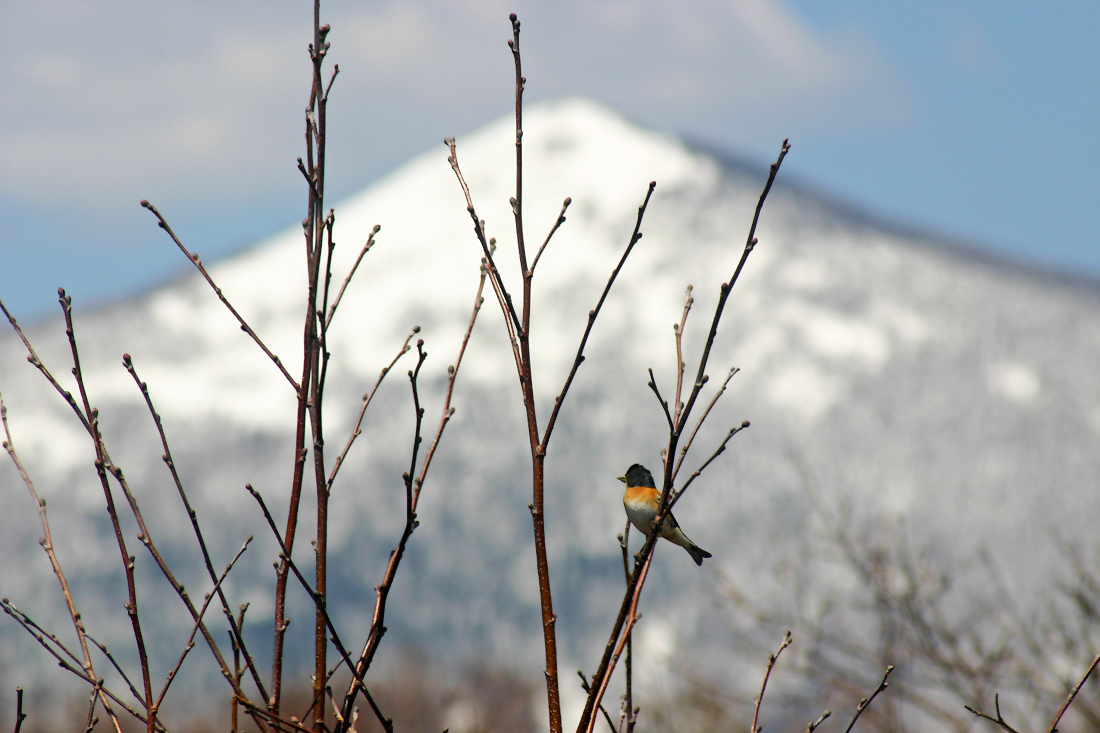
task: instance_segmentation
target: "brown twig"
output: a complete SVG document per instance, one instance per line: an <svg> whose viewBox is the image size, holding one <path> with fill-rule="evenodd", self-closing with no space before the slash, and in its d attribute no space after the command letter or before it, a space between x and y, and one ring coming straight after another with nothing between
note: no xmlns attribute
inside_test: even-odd
<svg viewBox="0 0 1100 733"><path fill-rule="evenodd" d="M375 225L350 270L328 310L325 320L325 326L326 330L330 326L336 310L343 297L344 293L356 271L360 263L366 254L372 247L375 241L375 236L380 230L380 225Z"/></svg>
<svg viewBox="0 0 1100 733"><path fill-rule="evenodd" d="M648 371L650 378L648 385L657 398L663 410L669 429L674 431L674 424L673 417L669 410L669 402L663 398L656 384L655 377L652 368L649 368Z"/></svg>
<svg viewBox="0 0 1100 733"><path fill-rule="evenodd" d="M487 269L490 274L490 281L504 315L507 330L517 361L517 366L521 366L517 342L517 334L522 332L522 326L511 298L493 258L494 240L487 238L484 228L484 222L478 218L468 186L461 171L457 158L457 150L454 138L447 138L443 141L448 146L450 154L447 160L456 176L466 200L468 212L473 220L475 234L482 247Z"/></svg>
<svg viewBox="0 0 1100 733"><path fill-rule="evenodd" d="M59 667L71 673L91 685L100 684L101 693L143 724L147 724L147 718L124 701L116 694L102 686L102 680L88 675L82 670L70 663L69 659L78 659L55 635L47 633L28 616L10 602L6 597L0 600L0 608L18 623L26 631L56 660ZM158 721L156 725L158 730L163 730L163 726ZM58 648L54 648L47 640Z"/></svg>
<svg viewBox="0 0 1100 733"><path fill-rule="evenodd" d="M484 260L470 318L454 364L448 368L448 383L443 404L441 418L418 475L412 485L411 504L407 507L406 530L391 556L382 584L376 587L376 605L373 618L378 622L378 631L373 620L371 631L359 662L352 669L354 679L345 697L341 718L347 720L353 718L354 700L360 686L368 697L368 701L384 726L393 725L380 712L361 681L372 660L386 628L380 624L384 618L389 586L396 572L403 554L405 545L418 524L416 514L420 496L427 474L444 431L455 411L451 405L454 389L465 352L483 302L483 290L489 267ZM422 413L418 405L415 378L426 354L421 348L422 341L417 345L420 356L415 373L410 371L418 416ZM415 469L417 447L420 443L418 418L411 469Z"/></svg>
<svg viewBox="0 0 1100 733"><path fill-rule="evenodd" d="M613 733L617 733L617 729L610 715L604 706L601 704L599 708L603 715L612 732ZM577 674L581 681L581 686L584 692L589 693L591 692L591 688L587 679L582 670L577 670Z"/></svg>
<svg viewBox="0 0 1100 733"><path fill-rule="evenodd" d="M202 621L207 608L233 567L246 550L253 537L249 535L240 549L226 567L211 592L207 594L195 620L187 642L176 664L170 672L153 708L155 711L159 709L169 688L179 671L187 655L194 646L194 639L199 630L203 626Z"/></svg>
<svg viewBox="0 0 1100 733"><path fill-rule="evenodd" d="M791 632L787 631L782 643L774 654L770 655L768 663L762 683L760 693L754 699L754 709L751 728L750 729L751 733L757 733L760 729L758 726L758 720L759 714L768 681L775 664L783 650L789 646L792 642Z"/></svg>
<svg viewBox="0 0 1100 733"><path fill-rule="evenodd" d="M638 578L634 585L628 612L628 618L625 623L625 628L609 660L606 674L599 675L600 685L588 697L594 706L600 705L611 677L611 673L620 657L634 626L640 617L637 610L640 601L641 591L653 558L652 545L648 539L646 544L651 548L639 570L636 563L636 571L632 578ZM595 723L595 716L589 715L584 729L586 733L592 733ZM656 539L656 533L652 533L652 540ZM593 677L594 683L598 677Z"/></svg>
<svg viewBox="0 0 1100 733"><path fill-rule="evenodd" d="M245 488L258 503L264 515L269 527L280 547L280 560L285 562L309 596L322 616L331 635L330 639L341 657L344 663L365 691L366 686L361 674L357 670L328 613L325 599L316 591L312 587L290 556L286 554L286 547L274 519L261 495L249 483ZM379 713L379 719L385 728L387 719ZM331 673L327 673L322 680L326 680L331 677ZM319 701L315 700L314 705Z"/></svg>
<svg viewBox="0 0 1100 733"><path fill-rule="evenodd" d="M1020 733L1016 729L1011 726L1003 719L999 705L999 694L995 694L995 706L996 718L967 705L963 705L964 708L978 717L991 721L1007 733Z"/></svg>
<svg viewBox="0 0 1100 733"><path fill-rule="evenodd" d="M1066 699L1049 726L1047 733L1056 733L1058 723L1092 673L1100 663L1100 653L1093 660L1078 683L1073 687L1067 695Z"/></svg>
<svg viewBox="0 0 1100 733"><path fill-rule="evenodd" d="M743 421L741 425L730 429L723 440L712 454L700 467L693 472L689 478L680 489L672 493L668 503L668 508L670 512L673 507L677 503L694 480L699 477L706 468L724 452L728 444L733 437L741 431L750 427L749 421Z"/></svg>
<svg viewBox="0 0 1100 733"><path fill-rule="evenodd" d="M46 501L39 497L33 484L15 449L9 427L6 407L0 397L0 421L2 421L5 438L3 446L16 467L38 510L43 530L43 536L40 543L46 553L59 584L83 655L83 662L79 661L88 677L95 678L95 672L87 645L86 632L81 616L76 607L66 578L54 549L46 508Z"/></svg>
<svg viewBox="0 0 1100 733"><path fill-rule="evenodd" d="M543 253L551 239L558 229L566 220L565 214L567 209L571 203L571 197L565 197L560 213L547 236L537 252L530 268L530 272L532 276Z"/></svg>
<svg viewBox="0 0 1100 733"><path fill-rule="evenodd" d="M676 369L677 379L676 390L675 421L678 423L683 406L681 399L684 371L686 365L683 359L682 337L690 311L694 301L692 294L693 287L689 284L686 289L684 309L680 323L673 325L675 341L677 364Z"/></svg>
<svg viewBox="0 0 1100 733"><path fill-rule="evenodd" d="M879 693L884 691L889 685L888 680L889 676L894 669L894 665L889 665L886 669L881 681L869 698L862 699L857 706L855 715L845 731L845 733L850 733L861 715L870 705Z"/></svg>
<svg viewBox="0 0 1100 733"><path fill-rule="evenodd" d="M237 320L242 330L247 333L276 366L297 392L299 385L288 372L279 357L272 352L243 318L222 292L221 288L217 286L201 261L197 254L190 252L173 231L165 218L153 204L146 200L142 200L140 205L152 213L158 220L158 224L170 237L177 246L196 267L206 280L220 300Z"/></svg>
<svg viewBox="0 0 1100 733"><path fill-rule="evenodd" d="M17 687L16 694L17 699L16 712L16 720L14 728L14 733L19 733L23 722L27 718L27 714L23 712L23 690L21 687Z"/></svg>
<svg viewBox="0 0 1100 733"><path fill-rule="evenodd" d="M721 319L728 297L757 241L755 234L762 208L780 167L791 145L784 139L778 159L771 165L768 179L758 201L743 253L729 282L721 284L720 296L700 360L690 397L684 405L674 426L670 431L668 447L663 451L666 456L660 503L652 524L659 527L669 512L673 486L672 476L675 451L701 389L708 380L705 371ZM634 614L628 611L637 597L653 555L659 533L651 531L641 551L636 556L634 573L623 599L596 673L593 677L593 686L598 692L587 699L578 726L578 733L591 730L594 706L614 669L614 651L625 626L633 626ZM683 495L682 489L676 498Z"/></svg>
<svg viewBox="0 0 1100 733"><path fill-rule="evenodd" d="M134 557L128 553L114 500L107 477L107 467L109 461L98 426L98 411L91 407L83 379L75 333L72 319L71 298L65 294L64 289L59 289L59 301L62 307L66 326L66 331L74 363L73 370L83 406L83 412L87 419L96 454L95 466L101 485L123 564L129 601L126 605L127 613L130 618L138 653L141 671L145 704L147 708L152 702L152 692L149 663L139 617L134 570ZM156 722L156 710L151 709L147 724L148 733L154 733ZM122 476L120 470L116 477Z"/></svg>
<svg viewBox="0 0 1100 733"><path fill-rule="evenodd" d="M817 720L809 723L805 733L812 733L827 719L831 716L831 711L827 710L822 713L822 714Z"/></svg>
<svg viewBox="0 0 1100 733"><path fill-rule="evenodd" d="M268 694L248 651L240 627L235 621L212 561L197 515L190 502L176 467L164 429L162 420L153 403L147 383L141 380L129 354L123 354L123 364L140 391L156 427L163 451L162 459L167 466L189 519L203 558L204 565L222 606L222 610L228 621L234 645L239 647L250 661L249 668L260 695L266 700ZM148 539L147 545L162 571L185 604L193 620L197 621L200 617L187 593L176 580L154 548L148 532L137 511L136 502L131 504L142 530L142 536ZM234 675L230 673L226 660L205 624L200 624L199 629L219 666L223 676L230 684L235 696L246 697Z"/></svg>
<svg viewBox="0 0 1100 733"><path fill-rule="evenodd" d="M684 459L692 445L696 436L712 409L724 393L733 376L740 370L736 367L732 367L722 385L700 417L687 441L681 449L679 458L673 470L672 477L674 481L678 474Z"/></svg>
<svg viewBox="0 0 1100 733"><path fill-rule="evenodd" d="M376 602L368 638L357 662L353 668L353 680L345 697L342 716L345 720L350 718L355 696L360 688L362 678L371 665L375 654L386 631L385 618L388 596L409 539L419 524L416 518L416 501L419 495L413 491L413 476L416 466L419 447L422 442L421 427L424 411L419 402L418 379L420 370L427 356L421 338L417 343L419 357L415 369L408 372L413 395L415 425L409 470L402 475L406 493L406 520L402 534L387 566L382 583L376 586Z"/></svg>
<svg viewBox="0 0 1100 733"><path fill-rule="evenodd" d="M114 656L105 645L97 640L89 634L86 634L87 639L100 650L128 687L135 700L144 705L141 694L125 672Z"/></svg>
<svg viewBox="0 0 1100 733"><path fill-rule="evenodd" d="M387 366L382 369L372 389L363 395L362 404L358 417L344 448L335 460L332 470L327 480L327 485L330 492L336 476L344 461L352 445L361 433L361 427L366 411L378 390L382 382L398 361L410 348L409 343L420 330L420 326L415 326L404 342L398 353Z"/></svg>
<svg viewBox="0 0 1100 733"><path fill-rule="evenodd" d="M626 656L624 664L625 680L625 692L623 700L622 712L626 722L626 733L632 733L636 724L638 711L633 705L632 668L632 633L627 636L626 651ZM623 532L618 536L622 557L625 581L629 585L631 576L629 561L629 535L632 523L627 519ZM623 721L619 722L621 729Z"/></svg>
<svg viewBox="0 0 1100 733"><path fill-rule="evenodd" d="M541 449L544 454L548 450L549 440L554 428L559 412L576 374L584 358L583 352L597 317L617 277L636 244L642 237L641 224L657 183L652 180L648 185L642 204L639 206L634 228L628 243L618 263L612 271L596 305L589 313L586 328L581 338L573 364L560 392L556 399L542 438Z"/></svg>

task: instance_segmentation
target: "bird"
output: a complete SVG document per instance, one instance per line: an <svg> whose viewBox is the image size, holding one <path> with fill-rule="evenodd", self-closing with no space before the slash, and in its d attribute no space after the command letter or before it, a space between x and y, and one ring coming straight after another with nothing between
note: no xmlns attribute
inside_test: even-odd
<svg viewBox="0 0 1100 733"><path fill-rule="evenodd" d="M619 480L626 484L623 500L626 513L631 523L640 531L648 537L654 519L658 510L661 495L655 485L653 475L641 464L633 464ZM709 558L713 556L695 544L684 533L670 511L663 520L660 529L660 536L684 548L689 553L696 564L701 566L704 558Z"/></svg>

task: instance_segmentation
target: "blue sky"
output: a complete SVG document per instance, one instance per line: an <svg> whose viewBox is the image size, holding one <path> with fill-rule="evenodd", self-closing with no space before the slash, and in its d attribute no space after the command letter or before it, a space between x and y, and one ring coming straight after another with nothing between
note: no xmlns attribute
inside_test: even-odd
<svg viewBox="0 0 1100 733"><path fill-rule="evenodd" d="M367 185L412 156L437 145L444 164L443 136L461 135L508 112L511 96L508 11L520 14L529 102L564 96L592 96L646 126L683 134L766 164L786 136L794 143L783 173L874 213L1041 266L1100 280L1100 4L1093 2L821 2L817 0L744 0L740 2L395 2L374 3L329 2L321 13L333 25L331 58L342 66L331 106L329 199L333 203ZM255 1L166 3L47 1L0 8L0 227L0 298L23 319L50 313L62 284L85 306L110 302L171 279L189 266L137 203L144 197L156 203L187 243L207 260L230 254L302 218L305 192L294 162L302 147L301 116L308 92L309 5Z"/></svg>

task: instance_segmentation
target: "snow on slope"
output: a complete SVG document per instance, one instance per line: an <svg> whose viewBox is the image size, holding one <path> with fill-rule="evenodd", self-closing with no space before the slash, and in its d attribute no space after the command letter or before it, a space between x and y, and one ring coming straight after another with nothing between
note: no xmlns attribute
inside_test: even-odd
<svg viewBox="0 0 1100 733"><path fill-rule="evenodd" d="M713 384L733 365L741 368L688 465L701 462L728 427L749 418L753 424L678 506L679 520L728 575L764 584L774 559L815 523L814 502L853 501L867 522L898 522L918 544L961 559L983 544L1005 563L1020 591L1039 586L1053 573L1049 527L1069 537L1091 538L1100 506L1100 370L1100 292L981 259L850 216L782 183L782 174L757 231L760 241L731 299L709 370ZM525 120L525 219L530 250L542 242L566 195L574 201L536 276L534 355L543 420L569 366L587 315L625 245L648 181L658 181L639 242L601 315L548 457L550 550L565 670L593 665L617 604L621 580L615 535L624 525L616 476L633 461L658 467L663 415L646 386L650 366L667 397L674 383L672 323L680 317L686 284L694 284L695 304L686 339L689 365L696 357L720 287L737 262L763 178L635 126L590 102L570 100L530 109ZM193 498L224 562L250 532L260 537L231 586L241 600L252 600L255 638L266 639L272 543L242 485L249 481L280 507L289 483L294 405L290 388L198 277L189 277L128 304L76 316L85 372L111 451L145 501L159 540L177 558L194 555L140 395L118 361L126 350L151 389ZM541 667L521 406L499 312L489 293L455 394L457 412L425 491L418 530L392 599L391 645L420 641L459 659L488 651L526 671ZM415 323L428 343L425 390L437 398L473 302L480 252L442 144L336 208L337 274L345 272L374 223L383 228L337 315L326 419L329 455L340 449L365 391ZM116 613L101 635L127 648L120 583L88 445L62 404L25 360L19 340L0 335L0 381L18 447L51 507L57 546L93 621ZM334 492L334 580L347 639L366 631L374 586L397 535L412 422L404 365L393 373ZM299 368L304 274L301 231L295 228L211 269L214 279L293 374ZM642 629L650 649L702 649L720 658L723 608L713 604L715 578L673 547L659 554ZM0 467L0 549L2 594L62 626L46 609L59 609L31 504L13 469ZM458 141L459 159L514 293L519 287L509 200L514 185L512 123L506 119ZM63 328L55 321L33 329L32 338L56 374L67 376ZM148 602L167 623L181 618L177 604L155 583ZM156 202L170 220L172 202ZM165 637L162 654L181 641Z"/></svg>

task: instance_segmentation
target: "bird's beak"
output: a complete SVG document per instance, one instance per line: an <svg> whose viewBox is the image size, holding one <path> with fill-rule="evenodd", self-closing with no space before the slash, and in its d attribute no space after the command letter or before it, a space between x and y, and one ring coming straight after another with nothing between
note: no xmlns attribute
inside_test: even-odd
<svg viewBox="0 0 1100 733"><path fill-rule="evenodd" d="M620 481L626 483L627 480L625 476L621 476L616 478Z"/></svg>

